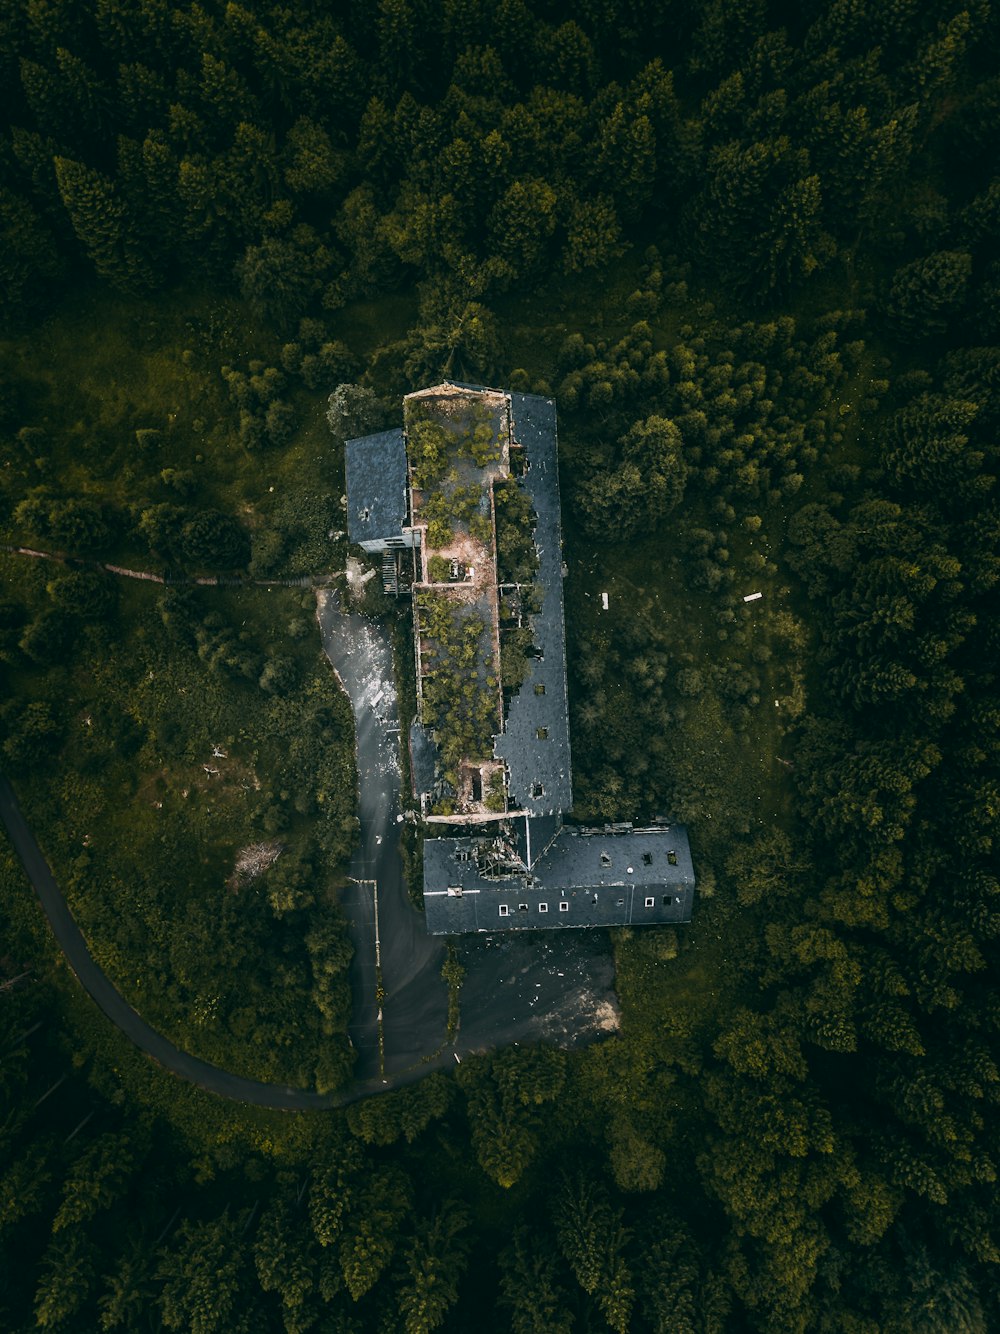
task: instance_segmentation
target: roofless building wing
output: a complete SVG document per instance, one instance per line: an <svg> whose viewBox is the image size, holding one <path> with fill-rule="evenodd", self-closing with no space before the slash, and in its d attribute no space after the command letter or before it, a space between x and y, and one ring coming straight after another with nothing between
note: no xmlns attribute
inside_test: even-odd
<svg viewBox="0 0 1000 1334"><path fill-rule="evenodd" d="M371 553L409 550L418 708L409 736L412 785L425 822L424 881L427 930L433 934L520 929L688 922L695 883L686 831L677 824L638 830L626 823L595 831L563 823L573 801L567 694L556 405L545 397L446 382L404 398L404 428L346 442L348 536Z"/></svg>

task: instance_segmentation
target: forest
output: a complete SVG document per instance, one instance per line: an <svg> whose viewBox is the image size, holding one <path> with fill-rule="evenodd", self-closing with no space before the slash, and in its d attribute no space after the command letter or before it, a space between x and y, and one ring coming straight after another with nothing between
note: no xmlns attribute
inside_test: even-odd
<svg viewBox="0 0 1000 1334"><path fill-rule="evenodd" d="M1000 1326L998 933L1000 461L1000 7L977 0L500 0L229 0L5 0L0 9L0 760L99 963L136 1010L179 1045L238 1073L328 1091L350 1085L348 938L338 901L356 831L351 712L320 652L313 593L293 581L344 569L343 440L400 422L401 395L446 377L552 395L558 409L575 820L684 819L700 884L691 926L612 932L621 1027L612 1037L568 1052L542 1045L487 1052L397 1090L325 1112L276 1113L220 1100L154 1066L105 1020L67 969L9 841L0 839L0 1325L4 1330L504 1334L987 1334Z"/></svg>

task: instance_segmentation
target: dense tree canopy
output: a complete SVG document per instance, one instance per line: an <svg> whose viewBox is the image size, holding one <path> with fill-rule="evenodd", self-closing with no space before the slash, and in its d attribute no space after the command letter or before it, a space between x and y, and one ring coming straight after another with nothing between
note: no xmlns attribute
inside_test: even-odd
<svg viewBox="0 0 1000 1334"><path fill-rule="evenodd" d="M445 375L553 395L559 410L576 819L686 819L700 885L692 926L615 935L620 1030L583 1050L514 1046L339 1111L295 1118L225 1106L149 1067L87 1007L57 959L12 854L1 846L0 996L8 1038L0 1078L0 1326L12 1329L646 1331L984 1332L999 1327L997 825L1000 814L997 437L1000 420L1000 15L982 1L718 0L401 0L333 5L103 1L0 6L0 563L0 753L103 967L148 1018L194 1051L257 1075L332 1090L349 1080L347 938L335 891L355 834L350 715L319 655L308 597L194 583L241 572L263 581L343 569L342 442L397 419L399 394ZM498 494L502 568L526 585L535 570L531 513ZM476 655L480 626L440 625L448 655ZM263 843L274 857L259 875L238 870L240 850ZM457 725L477 737L484 727L475 696ZM125 566L175 582L118 580Z"/></svg>

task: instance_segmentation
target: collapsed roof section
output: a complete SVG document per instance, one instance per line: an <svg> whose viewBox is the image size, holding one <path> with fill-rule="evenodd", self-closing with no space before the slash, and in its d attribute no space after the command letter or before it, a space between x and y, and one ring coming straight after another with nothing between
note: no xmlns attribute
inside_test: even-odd
<svg viewBox="0 0 1000 1334"><path fill-rule="evenodd" d="M695 881L686 829L678 824L636 829L626 825L593 829L562 826L537 850L538 838L546 822L529 817L505 824L488 835L424 840L424 903L428 933L441 935L521 929L679 924L690 921Z"/></svg>

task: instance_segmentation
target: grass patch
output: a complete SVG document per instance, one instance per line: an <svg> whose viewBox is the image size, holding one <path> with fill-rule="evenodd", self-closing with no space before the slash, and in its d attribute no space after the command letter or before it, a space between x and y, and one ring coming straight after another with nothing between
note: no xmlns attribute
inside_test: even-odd
<svg viewBox="0 0 1000 1334"><path fill-rule="evenodd" d="M227 1068L262 1078L332 1086L342 1081L351 1063L344 1036L350 1002L345 973L350 951L335 894L354 833L353 725L349 708L319 649L317 629L301 594L280 590L189 590L179 599L152 586L121 581L114 621L83 628L67 661L44 675L15 660L11 673L15 697L22 700L42 679L49 700L57 696L56 733L35 761L21 761L12 775L37 835L99 962L132 1005L177 1044ZM4 558L10 585L31 609L44 594L32 563ZM280 854L257 875L235 875L240 851L258 844ZM15 734L21 715L15 708L3 717L8 737Z"/></svg>

